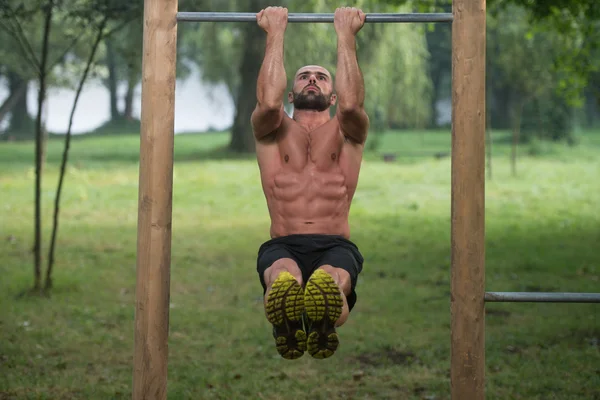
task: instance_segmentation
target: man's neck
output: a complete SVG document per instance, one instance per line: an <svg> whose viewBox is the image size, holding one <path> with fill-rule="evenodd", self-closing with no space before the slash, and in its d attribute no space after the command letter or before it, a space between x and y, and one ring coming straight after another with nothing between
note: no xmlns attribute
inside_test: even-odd
<svg viewBox="0 0 600 400"><path fill-rule="evenodd" d="M329 111L329 109L322 111L305 110L301 110L295 109L293 113L293 119L300 125L305 128L309 132L328 122L331 118Z"/></svg>

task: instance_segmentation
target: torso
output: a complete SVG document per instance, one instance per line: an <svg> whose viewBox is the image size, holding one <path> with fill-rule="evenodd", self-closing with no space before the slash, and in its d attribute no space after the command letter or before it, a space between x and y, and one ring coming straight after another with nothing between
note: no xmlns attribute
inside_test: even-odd
<svg viewBox="0 0 600 400"><path fill-rule="evenodd" d="M321 234L338 235L349 238L350 234L348 219L350 205L356 189L362 158L363 146L347 140L340 130L337 116L312 131L307 130L286 115L281 125L269 138L259 141L256 148L262 183L271 219L271 238L294 234Z"/></svg>

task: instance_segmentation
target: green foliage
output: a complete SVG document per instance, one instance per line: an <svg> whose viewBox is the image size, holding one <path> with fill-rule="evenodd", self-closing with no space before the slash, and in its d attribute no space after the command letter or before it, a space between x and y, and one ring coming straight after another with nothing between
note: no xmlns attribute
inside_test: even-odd
<svg viewBox="0 0 600 400"><path fill-rule="evenodd" d="M54 2L53 23L49 40L49 86L73 86L77 81L90 48L90 43L102 21L108 19L108 31L119 29L129 21L141 16L142 6L136 2L125 3L115 0L62 0ZM28 80L36 78L39 72L39 62L42 39L42 11L48 1L38 0L27 2L19 2L15 0L3 0L0 7L0 38L5 39L0 41L0 64L5 68L20 74L23 78ZM134 37L138 30L137 38L141 38L141 26L128 32L126 37ZM139 54L128 49L127 53L139 63Z"/></svg>
<svg viewBox="0 0 600 400"><path fill-rule="evenodd" d="M141 127L141 122L137 119L130 119L120 116L110 120L95 129L91 132L92 134L115 135L133 134L138 138Z"/></svg>
<svg viewBox="0 0 600 400"><path fill-rule="evenodd" d="M574 50L581 47L582 37L563 35L548 29L547 23L539 23L534 26L530 25L530 16L523 7L507 6L500 12L493 10L488 18L488 79L492 90L504 90L508 92L507 105L512 124L518 124L521 119L519 114L523 111L523 131L525 140L529 140L531 135L556 140L569 137L572 133L573 115L573 107L581 105L583 97L583 77L574 72L569 61Z"/></svg>
<svg viewBox="0 0 600 400"><path fill-rule="evenodd" d="M393 128L421 128L426 126L430 118L430 112L429 103L431 95L431 85L427 70L428 55L423 29L413 26L397 24L386 25L374 56L365 68L366 85L371 97L367 107L374 113L378 109L382 110L388 125Z"/></svg>
<svg viewBox="0 0 600 400"><path fill-rule="evenodd" d="M201 76L204 81L215 83L224 83L228 87L230 94L234 96L240 84L239 69L242 54L241 50L243 41L241 26L224 26L213 23L204 23L195 28L186 30L183 36L181 47L180 56L197 63L201 71Z"/></svg>
<svg viewBox="0 0 600 400"><path fill-rule="evenodd" d="M522 124L522 130L525 141L529 141L534 137L556 141L565 139L572 143L574 139L573 109L564 98L559 96L555 93L550 93L548 96L535 98L531 101L527 103L524 109Z"/></svg>
<svg viewBox="0 0 600 400"><path fill-rule="evenodd" d="M487 0L489 4L500 7L507 6L511 4L524 7L528 10L532 17L538 20L555 16L561 14L563 19L578 18L586 19L591 21L600 19L600 9L596 0L545 0L541 1L519 0ZM558 23L559 21L554 21Z"/></svg>
<svg viewBox="0 0 600 400"><path fill-rule="evenodd" d="M561 53L559 57L554 58L554 65L561 73L559 80L560 89L568 94L571 102L578 102L582 88L589 84L592 75L600 70L600 56L598 43L600 43L600 8L596 0L550 0L540 1L518 0L488 0L490 15L494 16L511 12L515 7L526 10L527 16L527 21L533 31L551 36Z"/></svg>

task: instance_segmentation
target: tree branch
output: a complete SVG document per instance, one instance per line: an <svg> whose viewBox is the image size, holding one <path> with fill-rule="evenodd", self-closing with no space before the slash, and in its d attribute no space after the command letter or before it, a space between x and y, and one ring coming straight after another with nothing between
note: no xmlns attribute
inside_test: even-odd
<svg viewBox="0 0 600 400"><path fill-rule="evenodd" d="M68 53L79 41L82 37L82 35L79 35L75 37L75 38L65 49L61 55L53 62L49 64L49 66L46 71L46 73L49 73Z"/></svg>
<svg viewBox="0 0 600 400"><path fill-rule="evenodd" d="M23 43L23 39L20 34L13 30L4 23L6 22L0 19L0 26L7 32L17 41L18 45L17 47L19 52L20 52L22 57L26 62L27 65L32 69L34 74L39 74L39 66L35 57L31 57L31 54L28 53L26 49L28 47ZM25 42L27 41L25 38Z"/></svg>
<svg viewBox="0 0 600 400"><path fill-rule="evenodd" d="M49 290L52 286L52 272L55 259L55 247L59 221L60 201L70 146L71 132L75 113L78 101L83 89L83 87L93 63L99 44L102 40L107 18L105 17L98 28L98 33L92 48L84 71L79 83L70 116L69 123L65 138L65 145L60 170L58 186L54 206L53 227L49 252L47 270L45 284L45 290Z"/></svg>
<svg viewBox="0 0 600 400"><path fill-rule="evenodd" d="M42 115L44 102L46 93L46 75L44 72L46 68L47 56L49 49L49 38L52 22L52 17L54 6L54 0L48 0L46 7L42 44L42 49L40 66L38 100L38 106L36 122L35 143L35 208L34 225L35 229L34 238L34 291L41 289L41 223L41 194L42 172L43 143L42 124Z"/></svg>
<svg viewBox="0 0 600 400"><path fill-rule="evenodd" d="M39 67L40 63L40 62L37 58L33 49L30 43L27 39L25 35L22 27L17 16L16 17L16 13L12 19L13 20L15 24L18 31L18 33L23 43L20 43L28 53L29 53L33 60L35 65Z"/></svg>

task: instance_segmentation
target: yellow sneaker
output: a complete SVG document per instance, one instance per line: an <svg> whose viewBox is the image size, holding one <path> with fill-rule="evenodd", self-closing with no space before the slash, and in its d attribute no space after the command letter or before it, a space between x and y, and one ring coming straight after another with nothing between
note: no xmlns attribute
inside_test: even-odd
<svg viewBox="0 0 600 400"><path fill-rule="evenodd" d="M292 360L301 357L306 350L306 334L303 329L302 320L302 316L304 309L304 295L301 287L293 276L289 272L283 271L274 282L267 298L266 307L267 320L273 325L273 335L275 339L277 351L283 358Z"/></svg>
<svg viewBox="0 0 600 400"><path fill-rule="evenodd" d="M319 269L315 271L307 282L304 294L305 322L306 332L308 336L307 345L308 351L313 358L322 359L332 356L338 347L339 343L338 335L335 329L335 324L342 312L343 302L341 293L337 285L331 276L323 270Z"/></svg>

